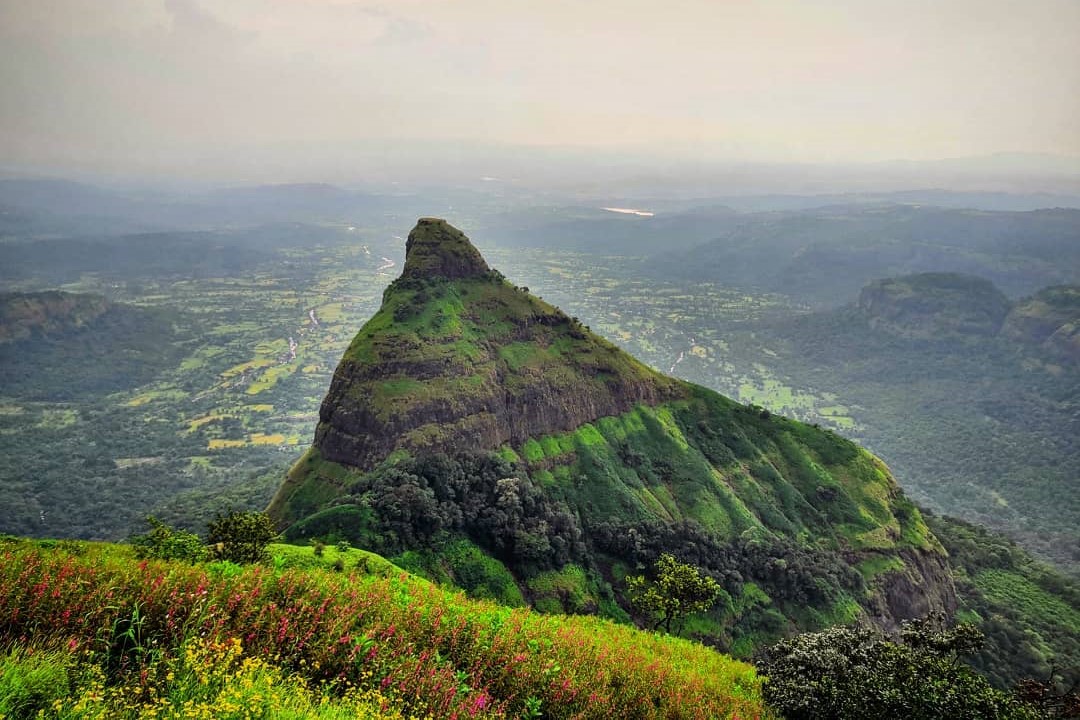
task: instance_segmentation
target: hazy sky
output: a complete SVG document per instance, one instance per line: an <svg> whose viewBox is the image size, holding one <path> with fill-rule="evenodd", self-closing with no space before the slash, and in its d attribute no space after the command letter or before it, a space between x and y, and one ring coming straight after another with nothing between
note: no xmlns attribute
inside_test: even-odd
<svg viewBox="0 0 1080 720"><path fill-rule="evenodd" d="M681 0L459 0L0 0L0 163L138 172L304 179L375 156L411 156L433 147L521 146L597 149L681 158L817 162L870 162L894 158L929 159L1012 151L1080 155L1080 0L773 0L769 1Z"/></svg>

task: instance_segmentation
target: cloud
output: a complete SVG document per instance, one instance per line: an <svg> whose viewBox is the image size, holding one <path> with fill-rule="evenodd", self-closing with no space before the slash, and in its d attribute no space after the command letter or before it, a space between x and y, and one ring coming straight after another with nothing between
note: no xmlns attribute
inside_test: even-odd
<svg viewBox="0 0 1080 720"><path fill-rule="evenodd" d="M202 161L208 173L261 161L281 168L308 156L326 163L360 162L360 148L437 142L640 149L705 157L775 160L872 160L955 156L1013 149L1080 154L1080 48L1071 29L1080 25L1080 4L1069 0L1032 0L1021 10L1008 0L880 0L718 2L713 0L492 2L488 0L105 0L0 0L0 162L48 158L127 167L150 164L165 169Z"/></svg>

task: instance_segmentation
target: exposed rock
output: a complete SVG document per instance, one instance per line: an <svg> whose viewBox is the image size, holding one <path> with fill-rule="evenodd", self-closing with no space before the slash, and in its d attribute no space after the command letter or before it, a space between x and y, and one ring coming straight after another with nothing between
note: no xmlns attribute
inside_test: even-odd
<svg viewBox="0 0 1080 720"><path fill-rule="evenodd" d="M863 313L872 327L903 337L925 339L942 338L959 335L993 336L997 333L1011 306L1009 299L989 281L981 278L953 273L927 273L876 281L864 287L859 296L857 306Z"/></svg>
<svg viewBox="0 0 1080 720"><path fill-rule="evenodd" d="M1033 296L1018 303L1008 315L1001 330L1002 336L1014 342L1030 347L1039 348L1056 357L1074 362L1080 362L1080 286L1054 286L1040 291Z"/></svg>
<svg viewBox="0 0 1080 720"><path fill-rule="evenodd" d="M878 578L868 603L868 615L875 624L890 632L898 630L901 621L927 617L930 613L941 613L948 617L953 617L958 607L955 587L946 557L942 553L903 548L898 554L904 562L904 569L889 572Z"/></svg>
<svg viewBox="0 0 1080 720"><path fill-rule="evenodd" d="M440 218L421 218L408 237L406 247L406 258L402 277L430 279L438 277L449 279L474 278L482 277L489 272L489 267L479 252L462 232Z"/></svg>

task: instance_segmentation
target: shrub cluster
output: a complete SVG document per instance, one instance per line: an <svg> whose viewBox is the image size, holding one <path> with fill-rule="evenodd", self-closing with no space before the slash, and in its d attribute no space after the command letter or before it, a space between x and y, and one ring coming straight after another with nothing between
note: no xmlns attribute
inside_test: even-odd
<svg viewBox="0 0 1080 720"><path fill-rule="evenodd" d="M557 568L585 557L586 548L578 519L565 504L553 499L511 464L496 456L477 454L461 454L456 456L434 455L404 461L368 474L351 490L354 501L373 510L382 554L396 554L407 549L430 547L448 534L464 535L501 560L521 569L538 570Z"/></svg>
<svg viewBox="0 0 1080 720"><path fill-rule="evenodd" d="M766 700L789 720L888 720L911 717L926 720L1025 720L1044 717L1033 708L992 687L958 658L976 651L983 639L975 627L963 624L949 629L942 628L940 617L905 624L898 642L870 629L838 627L781 641L764 652L757 665L768 677L765 690Z"/></svg>
<svg viewBox="0 0 1080 720"><path fill-rule="evenodd" d="M723 543L692 520L677 523L648 522L640 523L606 522L590 527L590 538L598 550L617 557L625 558L643 567L653 565L665 553L671 553L683 561L702 569L719 581L729 593L735 594L743 583L752 581L760 586L775 600L818 605L831 602L838 590L860 595L864 588L864 580L838 553L818 548L807 548L784 538L760 539L741 538Z"/></svg>

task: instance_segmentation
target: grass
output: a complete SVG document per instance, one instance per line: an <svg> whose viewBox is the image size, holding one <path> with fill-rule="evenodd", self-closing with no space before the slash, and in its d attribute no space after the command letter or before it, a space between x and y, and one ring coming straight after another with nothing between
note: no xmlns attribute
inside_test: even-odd
<svg viewBox="0 0 1080 720"><path fill-rule="evenodd" d="M692 642L641 632L594 618L547 616L466 598L400 572L370 573L352 566L344 572L309 569L243 567L222 563L199 566L134 559L123 546L79 544L68 552L10 540L0 550L0 664L7 669L0 684L0 702L21 702L19 713L61 717L144 717L155 714L176 717L566 717L769 718L760 700L760 683L752 668Z"/></svg>
<svg viewBox="0 0 1080 720"><path fill-rule="evenodd" d="M975 585L992 601L1021 613L1027 617L1048 625L1070 628L1080 628L1080 611L1061 598L1046 592L1033 582L1019 573L995 569L988 569L977 574L974 579Z"/></svg>
<svg viewBox="0 0 1080 720"><path fill-rule="evenodd" d="M894 556L872 555L856 564L856 568L865 579L869 581L880 575L895 571L902 571L905 567L903 561L899 558Z"/></svg>

